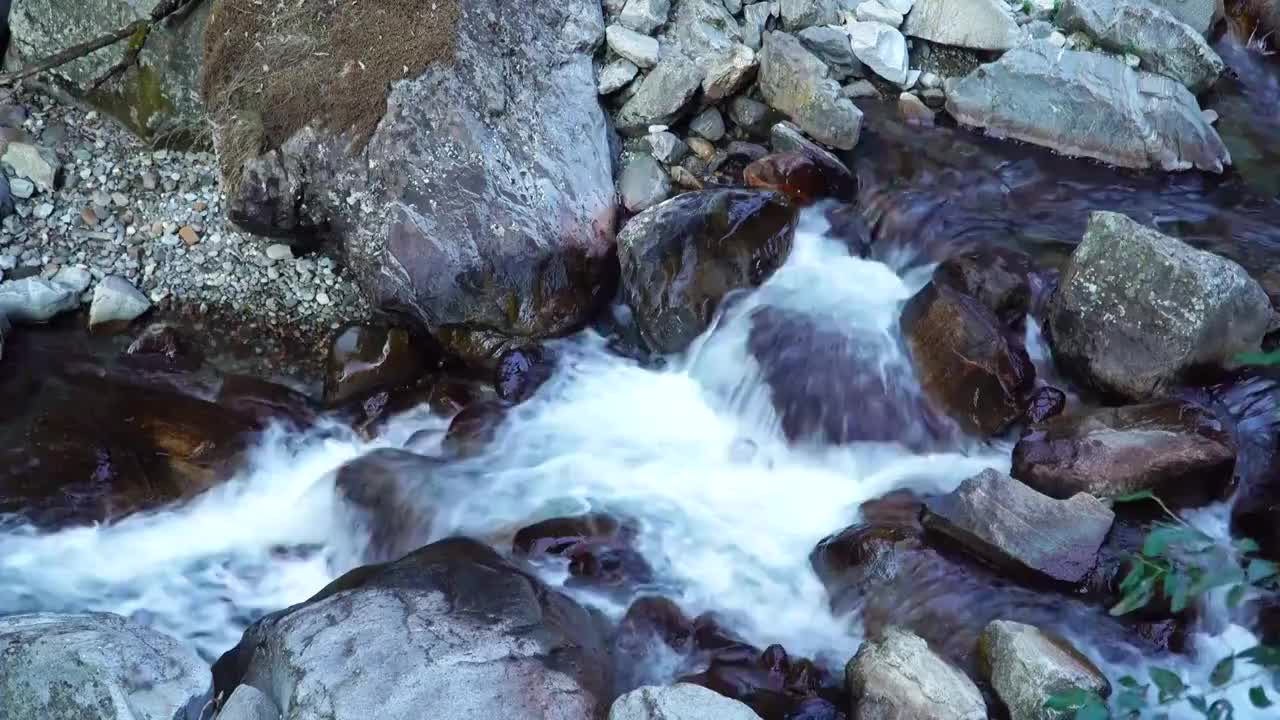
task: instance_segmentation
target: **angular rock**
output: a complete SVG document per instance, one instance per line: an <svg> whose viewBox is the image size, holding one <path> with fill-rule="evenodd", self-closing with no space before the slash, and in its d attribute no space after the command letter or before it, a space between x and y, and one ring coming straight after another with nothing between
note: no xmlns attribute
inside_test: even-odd
<svg viewBox="0 0 1280 720"><path fill-rule="evenodd" d="M1114 212L1092 213L1084 238L1071 257L1048 308L1047 323L1054 357L1059 366L1078 380L1104 392L1138 400L1158 396L1198 368L1224 365L1240 353L1257 350L1273 315L1267 293L1236 262L1196 249Z"/></svg>
<svg viewBox="0 0 1280 720"><path fill-rule="evenodd" d="M1012 14L1001 0L917 0L906 18L903 31L906 35L945 45L982 50L1007 50L1018 44L1023 36Z"/></svg>
<svg viewBox="0 0 1280 720"><path fill-rule="evenodd" d="M725 125L721 113L713 106L700 113L691 120L689 125L690 131L711 142L719 141L725 135Z"/></svg>
<svg viewBox="0 0 1280 720"><path fill-rule="evenodd" d="M900 720L906 718L929 718L933 720L986 720L987 710L981 692L971 680L932 651L924 640L907 631L892 626L886 630L884 638L877 642L866 641L847 668L846 673L853 701L850 717L859 720Z"/></svg>
<svg viewBox="0 0 1280 720"><path fill-rule="evenodd" d="M1077 587L1086 580L1097 564L1098 552L1114 520L1114 513L1095 497L1082 493L1065 500L1053 499L1002 473L990 469L965 481L952 493L927 499L923 523L926 529L942 535L979 558L1019 578L1042 579Z"/></svg>
<svg viewBox="0 0 1280 720"><path fill-rule="evenodd" d="M817 26L803 29L795 35L805 47L828 66L832 79L841 80L861 72L861 64L853 53L848 34L840 26Z"/></svg>
<svg viewBox="0 0 1280 720"><path fill-rule="evenodd" d="M79 296L68 287L37 277L28 277L23 279L0 282L0 316L4 316L14 323L43 323L64 312L73 310L79 306Z"/></svg>
<svg viewBox="0 0 1280 720"><path fill-rule="evenodd" d="M757 286L782 264L790 251L797 213L779 194L765 191L724 189L685 193L631 218L619 235L618 246L624 292L645 342L656 351L665 353L680 352L707 327L720 300L732 290Z"/></svg>
<svg viewBox="0 0 1280 720"><path fill-rule="evenodd" d="M812 205L821 199L831 197L847 202L856 197L857 181L842 163L830 161L829 155L819 155L800 150L771 155L751 163L744 171L744 180L748 186L776 191L785 195L797 206Z"/></svg>
<svg viewBox="0 0 1280 720"><path fill-rule="evenodd" d="M733 46L743 42L742 27L720 0L680 0L675 4L674 13L664 34L664 43L670 45L673 40L676 49L705 69L706 64L718 60L729 53Z"/></svg>
<svg viewBox="0 0 1280 720"><path fill-rule="evenodd" d="M16 178L9 180L6 175L4 182L8 183L13 197L19 199L30 199L34 194L36 190L35 185L32 181L21 178Z"/></svg>
<svg viewBox="0 0 1280 720"><path fill-rule="evenodd" d="M659 62L660 49L658 40L620 25L612 25L606 28L606 37L609 48L623 58L630 61L641 68L652 68Z"/></svg>
<svg viewBox="0 0 1280 720"><path fill-rule="evenodd" d="M649 133L645 138L645 142L654 158L665 164L676 164L690 151L688 147L678 136L668 131Z"/></svg>
<svg viewBox="0 0 1280 720"><path fill-rule="evenodd" d="M632 691L618 698L610 709L608 720L759 720L759 716L747 705L700 686L687 683L681 683L671 686L647 686Z"/></svg>
<svg viewBox="0 0 1280 720"><path fill-rule="evenodd" d="M1231 158L1218 133L1204 119L1194 96L1178 82L1160 75L1132 70L1123 62L1106 55L1058 49L1046 41L1032 41L1006 52L998 61L983 65L966 77L947 86L947 111L961 123L985 128L990 135L1022 140L1070 155L1088 157L1123 167L1183 170L1193 167L1220 173Z"/></svg>
<svg viewBox="0 0 1280 720"><path fill-rule="evenodd" d="M217 720L280 720L282 713L263 692L249 685L242 685L237 688L226 701L217 715Z"/></svg>
<svg viewBox="0 0 1280 720"><path fill-rule="evenodd" d="M128 323L144 314L152 306L148 297L122 277L111 275L103 278L95 288L90 308L89 323L90 329L113 323Z"/></svg>
<svg viewBox="0 0 1280 720"><path fill-rule="evenodd" d="M1031 303L1030 273L1035 269L1030 257L1018 252L993 249L971 252L951 257L939 265L932 276L935 280L977 300L993 312L1005 327L1020 332Z"/></svg>
<svg viewBox="0 0 1280 720"><path fill-rule="evenodd" d="M912 93L904 92L899 95L898 106L899 112L909 125L916 125L928 127L934 126L935 114L919 97Z"/></svg>
<svg viewBox="0 0 1280 720"><path fill-rule="evenodd" d="M1145 0L1063 0L1054 21L1065 30L1086 32L1103 48L1114 52L1131 53L1140 58L1143 69L1173 78L1198 94L1211 87L1225 68L1223 61L1205 40L1203 34L1176 18L1172 13Z"/></svg>
<svg viewBox="0 0 1280 720"><path fill-rule="evenodd" d="M43 613L0 617L0 647L5 661L0 662L0 717L13 719L70 720L199 720L210 697L211 679L207 664L192 650L165 635L112 614L100 613L61 615Z"/></svg>
<svg viewBox="0 0 1280 720"><path fill-rule="evenodd" d="M1025 406L1025 396L1034 384L1035 370L1025 349L1016 337L1007 337L1003 327L994 313L974 299L936 281L930 283L908 302L903 312L902 325L921 386L936 406L959 422L967 431L988 435L997 434L1022 416Z"/></svg>
<svg viewBox="0 0 1280 720"><path fill-rule="evenodd" d="M882 23L897 29L902 23L905 17L900 13L887 7L876 0L867 0L858 5L855 11L855 16L858 21L875 22Z"/></svg>
<svg viewBox="0 0 1280 720"><path fill-rule="evenodd" d="M55 283L69 289L78 296L86 291L92 283L92 275L85 267L67 265L58 270L51 279Z"/></svg>
<svg viewBox="0 0 1280 720"><path fill-rule="evenodd" d="M1050 697L1077 688L1083 688L1105 698L1110 694L1111 687L1102 671L1091 661L1062 638L1044 632L1032 625L998 619L987 626L981 637L978 648L983 674L1009 711L1011 720L1046 720L1057 717L1043 707Z"/></svg>
<svg viewBox="0 0 1280 720"><path fill-rule="evenodd" d="M638 67L629 60L619 58L602 67L598 75L597 89L600 95L607 95L617 91L632 81L638 73Z"/></svg>
<svg viewBox="0 0 1280 720"><path fill-rule="evenodd" d="M618 16L618 22L627 28L646 34L653 32L666 23L670 7L670 0L627 0Z"/></svg>
<svg viewBox="0 0 1280 720"><path fill-rule="evenodd" d="M759 83L762 95L771 106L786 114L804 131L819 141L841 149L852 149L857 143L861 130L862 112L842 95L839 84L829 77L829 71L823 62L807 50L794 36L773 31L765 36L761 58Z"/></svg>
<svg viewBox="0 0 1280 720"><path fill-rule="evenodd" d="M864 64L878 75L893 83L904 83L908 77L909 62L905 38L898 30L878 22L852 22L847 25L853 54Z"/></svg>
<svg viewBox="0 0 1280 720"><path fill-rule="evenodd" d="M1207 36L1221 15L1220 9L1221 5L1220 0L1147 0L1152 4L1164 9L1201 34Z"/></svg>
<svg viewBox="0 0 1280 720"><path fill-rule="evenodd" d="M330 406L377 390L388 389L407 383L422 375L427 366L426 358L415 345L409 333L401 328L352 324L343 329L334 336L327 358L324 386L324 399Z"/></svg>
<svg viewBox="0 0 1280 720"><path fill-rule="evenodd" d="M756 100L743 96L739 96L734 98L730 105L730 116L734 123L743 128L753 135L762 135L768 132L768 124L770 111L768 106Z"/></svg>
<svg viewBox="0 0 1280 720"><path fill-rule="evenodd" d="M672 190L671 179L651 154L635 153L626 162L619 181L619 191L624 205L630 212L641 212L661 202L670 196Z"/></svg>
<svg viewBox="0 0 1280 720"><path fill-rule="evenodd" d="M48 193L55 189L56 178L61 166L53 152L29 143L12 141L7 143L0 143L0 149L4 150L0 157L0 162L13 168L18 178L24 178L30 181L39 192Z"/></svg>
<svg viewBox="0 0 1280 720"><path fill-rule="evenodd" d="M857 98L880 98L881 94L877 87L868 80L862 79L849 84L842 89L842 94L852 99Z"/></svg>
<svg viewBox="0 0 1280 720"><path fill-rule="evenodd" d="M840 0L781 0L778 4L784 27L789 31L793 32L813 26L834 24L840 22L840 11L842 7Z"/></svg>
<svg viewBox="0 0 1280 720"><path fill-rule="evenodd" d="M216 691L228 693L243 683L261 689L294 720L364 717L374 707L382 720L418 720L427 708L433 720L523 720L534 717L561 720L589 720L603 716L610 687L608 655L601 638L602 621L569 599L511 565L490 548L471 540L457 538L436 542L391 563L359 568L341 577L307 601L259 620L247 630L241 643L215 664Z"/></svg>
<svg viewBox="0 0 1280 720"><path fill-rule="evenodd" d="M1112 498L1148 489L1169 503L1195 505L1221 497L1230 485L1237 451L1218 419L1200 406L1178 400L1162 400L1151 403L1114 408L1105 408L1054 417L1022 437L1013 450L1012 475L1038 491L1061 500L1082 492L1101 498Z"/></svg>
<svg viewBox="0 0 1280 720"><path fill-rule="evenodd" d="M755 50L760 50L764 31L768 21L773 12L772 7L775 3L769 2L760 2L746 5L743 10L743 16L742 31L743 43Z"/></svg>
<svg viewBox="0 0 1280 720"><path fill-rule="evenodd" d="M644 134L651 125L671 125L682 113L689 104L704 79L704 72L685 56L674 53L662 60L641 82L635 94L621 109L616 116L616 123L619 131L627 135L636 136Z"/></svg>
<svg viewBox="0 0 1280 720"><path fill-rule="evenodd" d="M705 98L713 102L734 95L754 78L757 67L756 53L749 47L740 44L734 46L726 53L706 65L707 72L702 84Z"/></svg>
<svg viewBox="0 0 1280 720"><path fill-rule="evenodd" d="M1031 424L1040 424L1062 413L1066 404L1066 393L1056 388L1045 386L1037 389L1029 400L1026 415L1027 422Z"/></svg>

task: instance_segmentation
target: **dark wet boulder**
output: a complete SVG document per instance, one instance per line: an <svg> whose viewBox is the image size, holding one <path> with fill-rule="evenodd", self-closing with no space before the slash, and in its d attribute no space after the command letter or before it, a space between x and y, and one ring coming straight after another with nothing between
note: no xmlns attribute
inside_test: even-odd
<svg viewBox="0 0 1280 720"><path fill-rule="evenodd" d="M994 313L1004 327L1021 333L1025 318L1029 311L1031 298L1030 277L1035 268L1030 258L1023 253L999 249L984 249L951 257L939 265L932 276L934 280L976 300Z"/></svg>
<svg viewBox="0 0 1280 720"><path fill-rule="evenodd" d="M254 685L296 720L365 716L372 707L386 720L418 720L427 707L435 720L522 720L533 717L567 720L594 720L604 715L610 693L609 660L601 632L603 619L508 563L491 549L472 540L456 538L433 543L391 563L357 568L331 583L311 599L259 620L246 631L241 643L215 664L216 692L228 694L240 684Z"/></svg>
<svg viewBox="0 0 1280 720"><path fill-rule="evenodd" d="M499 400L484 400L467 406L453 418L443 440L443 449L456 456L463 457L479 454L494 440L511 407L509 403Z"/></svg>
<svg viewBox="0 0 1280 720"><path fill-rule="evenodd" d="M926 500L923 524L928 531L939 536L943 544L953 544L1013 577L1047 581L1068 586L1079 586L1087 580L1098 562L1098 552L1112 525L1115 516L1107 506L1091 495L1080 493L1066 500L1053 499L1000 472L989 469L962 483L954 492Z"/></svg>
<svg viewBox="0 0 1280 720"><path fill-rule="evenodd" d="M888 628L880 640L866 642L845 670L853 701L851 715L858 720L897 720L903 718L929 718L935 720L987 720L987 708L980 690L966 675L931 650L925 640L901 628Z"/></svg>
<svg viewBox="0 0 1280 720"><path fill-rule="evenodd" d="M602 591L630 590L654 581L654 571L635 545L637 529L633 521L623 521L606 514L594 513L581 516L549 519L519 530L513 542L513 551L536 565L554 564L567 569L570 575L565 585L572 587L586 587Z"/></svg>
<svg viewBox="0 0 1280 720"><path fill-rule="evenodd" d="M1047 496L1064 499L1083 491L1104 499L1149 490L1169 502L1194 505L1223 497L1231 482L1237 451L1218 418L1200 406L1177 400L1166 400L1140 405L1097 409L1059 416L1031 429L1013 448L1012 475Z"/></svg>
<svg viewBox="0 0 1280 720"><path fill-rule="evenodd" d="M983 676L990 684L1009 711L1012 720L1034 720L1054 717L1044 707L1050 697L1077 688L1082 688L1106 698L1112 688L1103 672L1086 656L1061 637L1027 624L1001 620L991 623L983 633L979 647Z"/></svg>
<svg viewBox="0 0 1280 720"><path fill-rule="evenodd" d="M170 637L110 613L60 615L43 613L0 617L0 717L15 720L138 720L199 720L210 697L211 679L207 665L194 651Z"/></svg>
<svg viewBox="0 0 1280 720"><path fill-rule="evenodd" d="M743 703L725 697L700 686L686 683L670 686L648 686L639 688L618 698L610 708L608 720L760 720L759 716Z"/></svg>
<svg viewBox="0 0 1280 720"><path fill-rule="evenodd" d="M1036 424L1043 423L1061 414L1066 407L1066 395L1064 391L1053 387L1044 386L1036 389L1032 394L1028 402L1025 419L1029 424Z"/></svg>
<svg viewBox="0 0 1280 720"><path fill-rule="evenodd" d="M352 325L345 328L334 337L328 355L325 378L325 401L330 404L337 404L357 396L411 382L426 370L426 358L405 329L358 325Z"/></svg>
<svg viewBox="0 0 1280 720"><path fill-rule="evenodd" d="M183 334L177 327L168 323L154 323L143 330L127 348L125 355L129 363L160 367L171 367L181 369L194 369L203 362L200 354L190 339Z"/></svg>
<svg viewBox="0 0 1280 720"><path fill-rule="evenodd" d="M274 422L282 422L297 428L303 428L314 424L319 416L319 409L309 396L295 389L247 375L232 374L223 378L214 402L231 411L254 421L258 428L264 428Z"/></svg>
<svg viewBox="0 0 1280 720"><path fill-rule="evenodd" d="M966 430L984 435L998 434L1023 415L1027 395L1034 383L1035 369L1019 338L1009 336L997 316L979 301L934 280L907 303L902 316L902 326L921 386L934 405L955 419Z"/></svg>
<svg viewBox="0 0 1280 720"><path fill-rule="evenodd" d="M449 351L475 361L490 362L507 347L569 332L585 324L615 290L613 251L617 209L607 122L597 98L593 53L604 38L604 21L598 0L560 2L479 0L424 3L336 3L307 0L248 13L225 1L209 20L201 92L210 114L226 192L234 221L249 224L256 232L302 242L321 233L342 243L357 280L377 307L411 319ZM423 29L419 33L391 32L406 27Z"/></svg>
<svg viewBox="0 0 1280 720"><path fill-rule="evenodd" d="M346 503L354 522L367 536L367 546L363 556L367 562L380 562L398 558L429 540L435 511L447 501L451 487L442 477L440 460L402 450L383 448L368 453L341 466L335 474L335 486L338 494Z"/></svg>
<svg viewBox="0 0 1280 720"><path fill-rule="evenodd" d="M1267 293L1235 262L1192 247L1116 213L1094 212L1083 239L1071 257L1047 312L1049 340L1057 365L1076 379L1098 390L1133 400L1158 396L1196 370L1224 365L1242 352L1257 351L1273 316Z"/></svg>
<svg viewBox="0 0 1280 720"><path fill-rule="evenodd" d="M857 182L849 169L826 153L821 154L795 150L788 152L773 154L755 161L745 168L743 175L747 186L780 192L785 195L797 206L809 206L824 198L851 199L856 196Z"/></svg>
<svg viewBox="0 0 1280 720"><path fill-rule="evenodd" d="M796 224L796 210L778 193L755 190L720 189L685 193L633 217L618 236L618 250L625 296L644 340L655 351L668 353L681 351L706 328L720 302L732 291L758 286L784 262L790 251Z"/></svg>
<svg viewBox="0 0 1280 720"><path fill-rule="evenodd" d="M498 396L502 400L514 403L520 403L532 396L551 376L555 368L554 358L548 350L539 346L514 349L506 352L499 358L496 371L495 384Z"/></svg>

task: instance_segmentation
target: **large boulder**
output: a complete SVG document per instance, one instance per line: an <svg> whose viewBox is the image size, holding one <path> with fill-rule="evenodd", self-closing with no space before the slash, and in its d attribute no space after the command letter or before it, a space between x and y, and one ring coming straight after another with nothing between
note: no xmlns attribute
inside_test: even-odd
<svg viewBox="0 0 1280 720"><path fill-rule="evenodd" d="M1081 493L1063 501L1051 498L1000 472L990 469L963 482L954 492L925 500L924 528L941 535L981 559L1017 577L1048 581L1068 585L1079 585L1087 579L1097 563L1098 552L1111 528L1114 518L1113 512L1093 496Z"/></svg>
<svg viewBox="0 0 1280 720"><path fill-rule="evenodd" d="M984 632L979 643L980 662L984 675L1008 710L1011 720L1056 720L1064 715L1044 707L1049 698L1075 688L1082 688L1106 697L1110 692L1110 685L1102 671L1091 661L1063 639L1027 624L1001 620L990 623Z"/></svg>
<svg viewBox="0 0 1280 720"><path fill-rule="evenodd" d="M23 279L0 282L0 315L15 323L39 323L46 322L57 315L79 307L80 299L78 294L67 287L55 282L38 277L28 277Z"/></svg>
<svg viewBox="0 0 1280 720"><path fill-rule="evenodd" d="M240 644L215 664L216 691L229 693L242 683L259 689L292 720L367 717L371 707L385 720L417 720L428 709L433 720L522 720L533 717L560 720L592 720L603 715L610 688L607 653L601 639L601 619L517 569L488 547L468 539L450 539L431 544L393 563L359 568L339 578L309 600L259 620L247 630Z"/></svg>
<svg viewBox="0 0 1280 720"><path fill-rule="evenodd" d="M1096 212L1091 215L1085 235L1068 262L1046 315L1051 347L1058 365L1078 380L1098 390L1136 400L1160 395L1194 370L1221 365L1243 352L1257 350L1273 316L1267 293L1236 262L1196 249L1114 212Z"/></svg>
<svg viewBox="0 0 1280 720"><path fill-rule="evenodd" d="M415 319L450 351L471 359L490 360L508 345L570 331L582 325L612 292L611 264L616 206L606 120L597 100L592 54L604 37L602 9L596 0L352 3L318 0L261 6L221 0L210 20L202 92L211 112L231 219L259 233L305 240L322 233L340 238L361 284L378 305Z"/></svg>
<svg viewBox="0 0 1280 720"><path fill-rule="evenodd" d="M1141 405L1098 409L1056 417L1024 434L1013 450L1012 475L1039 491L1054 498L1067 499L1082 491L1104 499L1149 490L1171 503L1195 504L1222 497L1231 482L1237 451L1216 417L1198 405L1176 400L1163 400Z"/></svg>
<svg viewBox="0 0 1280 720"><path fill-rule="evenodd" d="M202 59L202 39L215 1L193 2L154 27L146 37L135 63L118 79L96 90L90 87L122 59L134 38L75 60L43 75L53 89L63 91L114 117L142 137L161 142L198 140L205 133L207 119L199 97L198 82ZM149 17L157 0L16 0L10 11L11 47L18 62L36 61Z"/></svg>
<svg viewBox="0 0 1280 720"><path fill-rule="evenodd" d="M654 350L666 353L681 351L708 326L720 301L733 290L757 286L773 273L789 255L798 213L779 193L756 190L720 189L686 193L660 204L632 218L617 237L624 292L644 341Z"/></svg>
<svg viewBox="0 0 1280 720"><path fill-rule="evenodd" d="M863 114L850 100L842 95L839 83L832 79L825 63L807 49L795 36L780 32L770 32L765 35L760 59L759 82L761 93L770 105L789 116L801 129L818 141L846 150L851 149L858 143Z"/></svg>
<svg viewBox="0 0 1280 720"><path fill-rule="evenodd" d="M1065 30L1086 32L1103 48L1114 52L1131 53L1140 58L1143 68L1176 79L1195 93L1203 92L1215 82L1225 67L1223 61L1205 40L1201 32L1193 29L1166 10L1145 0L1063 0L1054 21Z"/></svg>
<svg viewBox="0 0 1280 720"><path fill-rule="evenodd" d="M902 325L921 386L936 406L954 418L968 431L988 435L999 433L1022 416L1026 405L1026 396L1034 383L1035 369L1019 338L1008 335L996 315L982 303L944 283L932 281L908 302L903 312Z"/></svg>
<svg viewBox="0 0 1280 720"><path fill-rule="evenodd" d="M367 539L363 557L369 562L383 562L400 557L425 543L430 537L435 512L445 504L449 486L441 481L440 460L395 448L380 448L344 464L336 471L334 482L338 494L345 502L349 517Z"/></svg>
<svg viewBox="0 0 1280 720"><path fill-rule="evenodd" d="M1009 50L998 61L980 66L969 75L947 85L947 111L963 124L985 128L990 135L1017 139L1053 149L1068 155L1088 157L1123 167L1180 170L1194 168L1221 173L1231 158L1219 135L1202 115L1194 96L1180 83L1164 76L1130 69L1123 61L1112 56L1060 49L1045 41L1032 41Z"/></svg>
<svg viewBox="0 0 1280 720"><path fill-rule="evenodd" d="M653 686L642 687L621 696L613 703L608 716L609 720L759 720L759 716L746 705L698 685L681 683L669 687Z"/></svg>
<svg viewBox="0 0 1280 720"><path fill-rule="evenodd" d="M0 617L0 719L29 720L200 720L211 695L211 677L207 664L175 639L112 614L92 613L75 615L35 614Z"/></svg>
<svg viewBox="0 0 1280 720"><path fill-rule="evenodd" d="M982 50L1009 50L1024 38L1009 8L999 0L917 0L906 17L903 32L907 35L940 44Z"/></svg>
<svg viewBox="0 0 1280 720"><path fill-rule="evenodd" d="M1165 9L1181 21L1203 35L1208 35L1210 31L1223 15L1223 0L1147 0L1152 4ZM1264 4L1275 13L1275 6L1272 2Z"/></svg>
<svg viewBox="0 0 1280 720"><path fill-rule="evenodd" d="M967 676L933 652L922 638L900 628L889 628L881 641L866 642L845 670L853 702L851 717L857 720L897 720L905 718L929 718L933 720L986 720L987 710L980 690Z"/></svg>

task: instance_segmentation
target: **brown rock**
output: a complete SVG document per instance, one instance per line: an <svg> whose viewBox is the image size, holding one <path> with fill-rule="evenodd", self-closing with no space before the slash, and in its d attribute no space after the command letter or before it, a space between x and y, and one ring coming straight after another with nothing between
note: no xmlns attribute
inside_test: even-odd
<svg viewBox="0 0 1280 720"><path fill-rule="evenodd" d="M80 216L83 223L86 227L92 228L96 226L99 221L99 219L94 209L90 207L87 207L81 210Z"/></svg>
<svg viewBox="0 0 1280 720"><path fill-rule="evenodd" d="M413 342L406 330L374 326L350 325L334 338L328 358L325 382L325 401L330 404L336 404L359 395L382 389L388 389L410 382L422 374L426 366L426 359Z"/></svg>
<svg viewBox="0 0 1280 720"><path fill-rule="evenodd" d="M1030 258L1022 253L999 249L986 249L951 257L940 264L934 273L933 279L977 300L993 312L1005 327L1021 332L1024 320L1030 308L1031 292L1029 278L1035 268Z"/></svg>
<svg viewBox="0 0 1280 720"><path fill-rule="evenodd" d="M200 242L199 234L189 225L183 227L179 230L178 234L181 240L188 246L192 246Z"/></svg>
<svg viewBox="0 0 1280 720"><path fill-rule="evenodd" d="M857 182L847 168L835 161L817 154L798 150L771 155L751 163L744 169L744 178L748 186L777 191L785 195L794 203L801 206L811 205L823 198L832 197L848 200L854 197L857 191Z"/></svg>

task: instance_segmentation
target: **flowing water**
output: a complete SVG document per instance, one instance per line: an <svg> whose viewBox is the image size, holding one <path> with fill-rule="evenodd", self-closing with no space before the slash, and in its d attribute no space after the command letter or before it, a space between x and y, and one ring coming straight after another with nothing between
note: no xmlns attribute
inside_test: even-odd
<svg viewBox="0 0 1280 720"><path fill-rule="evenodd" d="M617 355L605 338L589 330L557 344L557 373L533 397L513 410L484 454L440 466L432 482L440 490L428 509L430 538L466 533L507 549L516 530L542 519L603 510L637 521L639 550L655 569L653 585L691 614L712 609L753 644L782 643L792 652L840 663L856 651L862 632L856 615L837 615L807 558L819 540L858 521L860 504L905 488L921 495L944 493L987 466L1007 471L1012 438L982 441L956 433L937 434L918 416L884 429L887 441L834 447L786 441L765 374L751 351L753 315L760 309L798 314L856 344L861 371L896 391L903 408L919 400L897 325L903 303L928 280L933 263L964 248L1001 246L1022 248L1050 267L1071 251L1090 209L1117 209L1241 261L1276 298L1280 289L1280 208L1266 162L1241 163L1241 174L1218 180L1198 175L1146 176L1074 161L952 129L910 130L872 113L855 161L875 236L871 258L854 257L841 230L829 227L822 210L806 210L790 259L763 287L727 302L715 325L686 352L657 369ZM406 446L430 454L437 450L449 421L422 408L395 418L375 441L365 441L336 421L305 430L271 428L232 479L187 502L103 525L47 531L0 516L0 612L102 610L133 616L194 644L210 660L234 645L246 625L261 614L304 600L341 573L363 562L369 538L338 498L334 470L375 448ZM1051 595L1037 601L1050 609L1049 622L1085 648L1115 677L1156 661L1203 675L1224 647L1241 649L1254 642L1244 615L1202 617L1183 656L1164 657L1140 646L1120 647L1100 629L1106 614ZM1223 49L1241 77L1214 100L1223 108L1280 101L1275 68L1235 44ZM1257 156L1280 152L1279 133L1255 129L1228 136L1234 153L1263 137ZM1215 537L1227 536L1227 504L1196 511L1190 519ZM626 609L628 597L571 591L616 618ZM992 585L967 599L1013 610L1024 596L994 591ZM1045 371L1047 355L1031 322L1029 349ZM563 570L547 570L549 582L563 582ZM1247 717L1248 700L1240 697L1236 717Z"/></svg>

